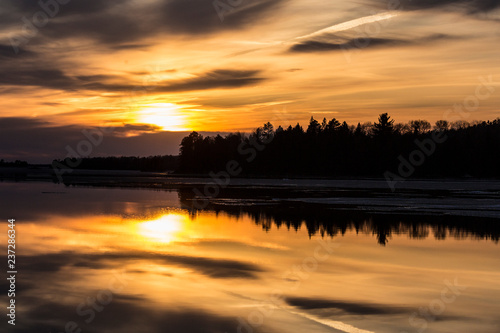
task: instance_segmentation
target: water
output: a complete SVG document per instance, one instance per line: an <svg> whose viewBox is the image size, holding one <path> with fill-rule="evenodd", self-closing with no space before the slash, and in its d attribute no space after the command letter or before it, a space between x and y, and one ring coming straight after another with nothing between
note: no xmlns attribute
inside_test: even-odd
<svg viewBox="0 0 500 333"><path fill-rule="evenodd" d="M159 191L132 189L78 188L46 183L0 183L2 219L17 218L17 313L15 330L2 323L11 332L82 332L101 333L122 332L452 332L500 332L500 252L497 229L478 229L467 224L442 229L424 216L418 223L399 216L396 224L368 218L360 223L347 213L325 224L316 213L314 219L303 223L290 222L269 211L234 210L239 204L227 208L209 209L195 212L187 210L183 192L179 190ZM1 235L2 245L7 243L6 222ZM6 304L6 293L2 293L2 303Z"/></svg>

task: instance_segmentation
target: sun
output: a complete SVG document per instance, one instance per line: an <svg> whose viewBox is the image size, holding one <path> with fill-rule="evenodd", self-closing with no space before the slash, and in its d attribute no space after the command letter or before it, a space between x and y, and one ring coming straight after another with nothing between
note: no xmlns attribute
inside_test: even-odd
<svg viewBox="0 0 500 333"><path fill-rule="evenodd" d="M150 104L138 111L136 123L139 123L156 125L167 131L184 131L188 130L186 117L182 114L181 109L178 105L171 103L157 103L153 104Z"/></svg>

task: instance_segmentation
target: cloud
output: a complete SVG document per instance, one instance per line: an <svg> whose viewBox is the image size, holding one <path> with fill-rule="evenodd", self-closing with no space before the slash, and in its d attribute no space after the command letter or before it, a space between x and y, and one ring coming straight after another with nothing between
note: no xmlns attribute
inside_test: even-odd
<svg viewBox="0 0 500 333"><path fill-rule="evenodd" d="M67 322L71 321L75 322L80 330L91 333L101 333L115 331L126 333L147 332L153 333L176 332L204 333L208 332L215 333L232 332L237 330L238 322L235 317L223 316L199 309L177 305L171 307L164 305L160 308L156 306L147 306L151 300L142 297L120 294L114 294L111 302L103 307L102 312L93 311L95 315L90 323L84 322L90 318L88 311L84 316L78 316L76 312L77 306L88 297L97 295L97 290L94 295L82 295L80 301L63 303L64 298L55 298L50 300L39 297L27 296L19 297L19 302L26 305L23 320L16 323L16 332L23 333L46 332L58 332L63 331ZM64 291L64 295L75 295L75 290ZM90 307L84 307L80 310L88 310Z"/></svg>
<svg viewBox="0 0 500 333"><path fill-rule="evenodd" d="M210 248L214 247L220 249L224 249L227 251L232 251L239 250L237 251L245 250L250 251L254 253L268 253L271 251L279 251L288 250L287 247L274 244L264 245L266 244L254 244L237 241L214 239L201 239L196 241L196 246L202 248ZM194 244L191 240L189 244Z"/></svg>
<svg viewBox="0 0 500 333"><path fill-rule="evenodd" d="M342 330L347 324L340 321L331 320L331 318L341 318L345 315L358 316L390 316L393 318L405 314L409 315L416 309L405 306L397 306L377 303L357 302L320 298L304 297L288 297L284 299L286 303L301 310L306 310L302 312L292 312L325 325ZM447 315L442 315L435 319L437 321L448 321L467 320L472 318L449 314ZM352 326L348 325L353 330L345 330L346 332L357 331L361 331ZM364 332L372 332L370 331L362 331Z"/></svg>
<svg viewBox="0 0 500 333"><path fill-rule="evenodd" d="M115 50L123 50L140 49L145 49L149 47L151 45L147 44L123 44L119 45L113 45L111 48Z"/></svg>
<svg viewBox="0 0 500 333"><path fill-rule="evenodd" d="M13 56L12 48L6 45L0 44L0 59L5 58L0 64L0 86L27 86L69 91L80 91L131 92L139 90L149 93L179 92L214 89L227 89L253 85L266 79L260 75L260 70L249 70L229 69L225 68L212 70L202 73L193 74L193 77L187 79L163 81L151 86L146 86L141 82L131 83L129 78L124 76L104 74L72 75L67 73L72 69L70 65L48 60L44 54L29 51L20 53L21 57Z"/></svg>
<svg viewBox="0 0 500 333"><path fill-rule="evenodd" d="M414 10L442 8L460 10L465 10L469 13L485 12L493 10L500 6L500 0L399 0L400 4L397 9L400 10ZM381 7L387 7L387 1L375 0Z"/></svg>
<svg viewBox="0 0 500 333"><path fill-rule="evenodd" d="M214 5L214 1L198 0L166 0L161 7L161 22L157 23L163 26L170 32L175 32L185 34L205 34L223 30L232 30L243 27L250 24L254 24L263 16L267 14L272 14L285 1L281 0L263 0L241 1L241 4L231 8L224 13L224 21L221 20ZM222 0L223 5L231 2Z"/></svg>
<svg viewBox="0 0 500 333"><path fill-rule="evenodd" d="M304 310L331 309L339 310L348 314L361 315L389 315L394 314L409 313L411 309L400 307L394 307L382 304L352 302L328 299L301 297L288 297L286 300L287 304L297 307Z"/></svg>
<svg viewBox="0 0 500 333"><path fill-rule="evenodd" d="M53 159L65 157L67 153L66 146L75 148L80 141L87 139L82 132L83 129L92 130L88 126L78 125L57 125L39 118L0 118L0 158L9 159L20 159L35 163L50 163ZM159 129L153 125L141 124L135 125L125 125L116 127L114 133L105 135L100 145L94 147L91 156L142 156L178 154L179 144L183 137L187 136L189 132L154 131ZM126 137L126 133L136 135Z"/></svg>
<svg viewBox="0 0 500 333"><path fill-rule="evenodd" d="M365 37L359 38L347 38L329 34L322 37L322 40L310 40L294 44L289 50L291 52L303 53L308 52L315 52L336 51L358 49L373 48L420 45L431 42L442 40L449 40L455 38L455 37L442 34L434 34L419 38L411 38L406 39L388 38Z"/></svg>
<svg viewBox="0 0 500 333"><path fill-rule="evenodd" d="M265 79L256 75L259 74L259 70L235 70L221 69L209 72L190 79L176 81L159 86L156 90L163 92L173 92L184 91L203 90L221 88L234 88L256 84Z"/></svg>
<svg viewBox="0 0 500 333"><path fill-rule="evenodd" d="M67 90L75 90L79 85L80 87L78 80L67 76L62 70L56 69L48 69L38 68L34 66L31 68L11 68L13 67L5 68L8 66L2 66L2 74L0 77L0 84L8 86L36 86L54 89Z"/></svg>
<svg viewBox="0 0 500 333"><path fill-rule="evenodd" d="M24 320L16 324L16 331L28 333L37 332L58 332L63 330L68 321L75 321L84 332L101 333L117 330L126 333L134 333L139 331L156 332L214 332L220 333L236 331L239 324L235 317L223 316L195 308L179 305L178 300L172 299L170 303L165 303L160 307L150 305L151 300L141 295L127 293L127 287L119 293L114 293L111 302L105 306L105 312L97 311L93 320L88 324L84 321L89 318L88 312L84 315L76 315L77 306L90 297L96 297L100 290L73 287L80 284L80 275L74 272L74 267L92 269L120 267L126 260L143 260L184 267L213 278L248 278L262 270L255 265L233 260L175 255L151 255L151 253L131 252L88 254L69 252L60 252L51 254L25 255L20 257L20 267L26 274L19 277L19 286L18 301L26 306L24 310ZM66 297L37 297L48 293L66 295ZM1 290L6 290L9 284L5 282L0 284ZM34 284L33 277L37 277ZM102 288L106 286L95 286Z"/></svg>
<svg viewBox="0 0 500 333"><path fill-rule="evenodd" d="M140 2L129 0L112 1L98 0L72 1L65 5L59 5L57 10L50 6L50 10L57 14L50 18L50 22L39 29L37 36L30 43L67 39L78 40L91 40L98 43L102 46L117 50L146 48L151 44L140 41L154 37L158 37L164 34L197 35L205 35L222 31L238 29L254 23L261 18L277 9L285 0L262 0L244 1L236 6L229 6L225 0L221 1L228 6L224 11L224 21L221 20L213 1L199 0L160 0L144 4ZM36 12L43 11L37 1L24 0L15 2L11 5L1 5L3 10L10 13L16 20L11 19L4 23L0 23L0 27L14 31L14 35L22 36L23 17L30 20Z"/></svg>
<svg viewBox="0 0 500 333"><path fill-rule="evenodd" d="M395 12L386 12L358 18L348 21L336 24L309 34L295 38L296 39L311 39L314 37L324 35L328 33L332 34L338 32L352 29L365 24L373 23L389 19L399 15Z"/></svg>
<svg viewBox="0 0 500 333"><path fill-rule="evenodd" d="M154 86L144 86L144 91L149 91L153 93L180 92L215 89L228 88L235 88L252 85L264 80L264 78L257 76L261 71L255 70L241 70L219 69L205 73L199 74L192 78L180 80L166 81ZM116 91L131 91L134 87L130 85L117 83L118 84L103 83L101 79L89 80L82 84L81 88L89 90Z"/></svg>
<svg viewBox="0 0 500 333"><path fill-rule="evenodd" d="M256 273L264 271L261 268L253 264L227 259L219 259L199 257L178 256L172 255L168 255L161 258L167 263L172 263L191 268L203 274L213 278L236 278L255 279L257 278Z"/></svg>
<svg viewBox="0 0 500 333"><path fill-rule="evenodd" d="M39 31L46 37L53 40L59 40L65 38L77 40L87 39L97 42L103 46L116 49L127 45L131 45L131 42L139 41L155 32L142 27L142 23L129 13L124 14L117 12L112 13L101 13L93 15L83 16L61 22L53 22ZM148 45L143 43L132 43L136 44Z"/></svg>
<svg viewBox="0 0 500 333"><path fill-rule="evenodd" d="M13 48L11 45L1 44L0 45L0 59L11 59L13 58L18 59L19 57L23 59L23 60L28 57L31 57L35 55L35 53L27 50L21 47L18 54L15 53Z"/></svg>
<svg viewBox="0 0 500 333"><path fill-rule="evenodd" d="M128 134L133 133L156 132L161 131L162 127L156 125L150 124L124 124L124 125L115 129L114 133L123 133Z"/></svg>
<svg viewBox="0 0 500 333"><path fill-rule="evenodd" d="M257 70L241 70L219 69L204 73L198 74L191 78L179 80L165 81L153 86L142 86L143 90L152 93L182 92L202 90L219 89L224 89L237 88L257 84L265 79L256 75L261 72ZM87 80L83 83L80 83L80 88L88 90L109 91L132 91L134 86L124 83L106 83L99 79Z"/></svg>
<svg viewBox="0 0 500 333"><path fill-rule="evenodd" d="M54 1L45 1L20 0L8 5L3 5L3 10L9 11L12 20L0 24L0 28L8 29L10 37L22 38L27 36L23 29L27 22L34 22L34 15L41 13L49 17L49 21L45 24L36 28L36 35L28 37L30 45L45 44L56 40L60 43L62 39L70 39L81 42L82 38L96 41L103 46L116 47L122 44L128 44L132 40L140 40L146 35L147 31L136 17L137 12L134 8L134 1L128 0L107 1L103 0L75 1L70 1L66 4L61 5ZM42 7L40 3L50 4Z"/></svg>
<svg viewBox="0 0 500 333"><path fill-rule="evenodd" d="M63 68L69 66L64 62L58 62L43 53L20 47L18 55L14 52L14 48L10 45L4 44L0 44L0 71L3 75L0 75L0 86L36 86L54 89L69 90L76 90L82 83L78 77L72 77L66 74Z"/></svg>
<svg viewBox="0 0 500 333"><path fill-rule="evenodd" d="M71 16L75 15L79 16L83 16L96 13L101 13L125 3L130 0L117 0L113 1L99 0L87 0L83 1L67 1L67 3L59 6L58 16ZM41 10L42 8L39 1L29 0L19 0L11 2L11 9L15 10L19 14L23 14L27 15L30 13L34 13ZM46 0L42 3L54 3ZM56 7L50 6L54 8Z"/></svg>
<svg viewBox="0 0 500 333"><path fill-rule="evenodd" d="M139 260L156 261L164 264L185 267L212 278L224 279L229 278L257 279L256 273L264 271L261 268L253 264L229 259L218 259L206 257L195 257L171 254L157 255L152 255L148 253L121 253L95 254L87 255L70 252L63 252L47 255L22 256L22 270L37 275L44 273L56 273L66 267L83 267L97 269L108 267L115 265L120 266L124 261L131 260Z"/></svg>
<svg viewBox="0 0 500 333"><path fill-rule="evenodd" d="M359 49L364 48L371 47L371 48L383 46L388 46L407 45L410 43L408 42L395 39L378 38L374 38L368 37L366 38L354 38L342 43L338 43L317 41L313 40L307 41L293 45L290 49L291 52L315 52L334 51L347 50L359 48Z"/></svg>

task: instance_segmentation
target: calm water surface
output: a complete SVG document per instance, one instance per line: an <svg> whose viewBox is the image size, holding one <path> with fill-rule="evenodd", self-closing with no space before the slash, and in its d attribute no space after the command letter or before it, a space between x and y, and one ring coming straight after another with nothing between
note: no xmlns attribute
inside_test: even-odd
<svg viewBox="0 0 500 333"><path fill-rule="evenodd" d="M414 239L405 234L394 234L386 246L381 246L372 232L349 230L335 237L310 236L304 227L297 230L273 226L267 231L249 215L238 216L207 211L194 214L182 209L177 191L72 188L46 183L0 183L2 219L16 217L18 280L16 332L64 332L68 326L71 332L113 333L123 332L425 332L500 332L500 249L497 242L469 237L435 239L431 229L427 238ZM6 244L7 227L5 222L1 236L2 244ZM2 292L2 304L8 299Z"/></svg>

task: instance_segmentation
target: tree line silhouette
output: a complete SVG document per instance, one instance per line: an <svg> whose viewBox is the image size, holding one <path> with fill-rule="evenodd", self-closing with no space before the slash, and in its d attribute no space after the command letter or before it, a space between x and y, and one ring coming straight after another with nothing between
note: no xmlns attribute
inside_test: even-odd
<svg viewBox="0 0 500 333"><path fill-rule="evenodd" d="M240 133L204 137L197 132L193 132L181 141L178 173L188 173L205 174L225 170L228 161L236 161L242 176L277 176L281 177L298 176L381 176L389 171L398 176L401 172L401 165L404 164L403 170L413 169L404 176L429 177L500 177L500 118L492 121L478 121L471 123L463 121L449 122L445 120L438 120L433 127L426 120L413 120L405 124L396 124L387 113L380 115L377 122L351 125L333 118L328 122L325 118L321 123L312 117L306 130L299 124L285 128L280 126L276 128L269 122L258 128L248 135Z"/></svg>
<svg viewBox="0 0 500 333"><path fill-rule="evenodd" d="M15 160L14 162L10 162L6 161L3 159L1 159L0 162L0 167L26 167L29 165L27 161Z"/></svg>
<svg viewBox="0 0 500 333"><path fill-rule="evenodd" d="M238 218L248 216L266 232L274 228L278 229L283 228L297 231L305 228L309 236L319 235L333 237L345 234L349 231L369 235L375 235L380 245L386 245L393 235L406 235L412 239L424 239L432 235L435 239L442 240L446 238L488 240L498 243L500 239L500 226L495 218L441 214L440 215L426 214L421 212L389 213L366 211L354 208L333 209L323 204L283 200L265 204L261 200L251 199L248 189L240 190L236 189L224 194L224 198L231 198L232 205L224 201L211 201L207 207L200 209L193 203L194 191L185 189L178 192L182 208L188 210L193 217L200 211L209 211L218 214L224 213ZM274 189L273 196L280 196Z"/></svg>
<svg viewBox="0 0 500 333"><path fill-rule="evenodd" d="M135 170L144 171L161 172L169 170L174 171L178 166L178 156L167 155L159 156L139 157L128 156L116 157L90 157L82 158L79 164L74 168L76 169L105 170ZM62 160L55 160L53 161L64 165L66 161Z"/></svg>

